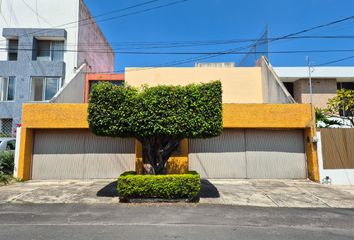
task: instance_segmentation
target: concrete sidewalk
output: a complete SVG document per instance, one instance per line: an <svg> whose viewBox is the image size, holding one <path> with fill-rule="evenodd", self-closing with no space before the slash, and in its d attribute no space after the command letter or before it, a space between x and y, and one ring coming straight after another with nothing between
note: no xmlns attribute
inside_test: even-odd
<svg viewBox="0 0 354 240"><path fill-rule="evenodd" d="M354 208L354 186L337 186L323 185L306 180L208 180L203 180L202 189L203 187L201 203L208 203L234 205L247 206L276 207L290 207L313 208L319 207L322 208Z"/></svg>
<svg viewBox="0 0 354 240"><path fill-rule="evenodd" d="M354 208L354 186L334 186L322 185L304 180L202 180L200 203L245 206L276 207L326 208ZM31 181L4 186L0 187L0 204L5 203L87 203L89 204L102 203L110 204L119 202L117 195L115 180L92 180L88 181L70 180L65 180L61 181Z"/></svg>

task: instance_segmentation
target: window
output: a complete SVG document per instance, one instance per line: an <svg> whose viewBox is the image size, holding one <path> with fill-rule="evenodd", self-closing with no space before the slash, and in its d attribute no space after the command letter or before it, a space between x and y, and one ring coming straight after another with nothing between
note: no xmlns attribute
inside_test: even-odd
<svg viewBox="0 0 354 240"><path fill-rule="evenodd" d="M50 41L37 41L37 60L40 61L49 61L51 60L50 55Z"/></svg>
<svg viewBox="0 0 354 240"><path fill-rule="evenodd" d="M1 135L4 136L8 137L12 136L12 126L13 120L11 119L0 119L0 127Z"/></svg>
<svg viewBox="0 0 354 240"><path fill-rule="evenodd" d="M49 100L54 97L54 95L58 92L60 85L61 80L60 78L48 77L33 77L32 79L31 100L34 101L44 101Z"/></svg>
<svg viewBox="0 0 354 240"><path fill-rule="evenodd" d="M10 39L8 42L8 60L11 61L17 61L18 53L18 43L19 43L18 39Z"/></svg>
<svg viewBox="0 0 354 240"><path fill-rule="evenodd" d="M294 83L292 82L283 82L284 85L288 91L291 95L293 98L294 96Z"/></svg>
<svg viewBox="0 0 354 240"><path fill-rule="evenodd" d="M41 61L63 61L64 51L64 41L59 41L41 40L37 40L36 43L37 47L35 48L37 49L36 54L36 60Z"/></svg>
<svg viewBox="0 0 354 240"><path fill-rule="evenodd" d="M338 90L343 89L349 89L354 90L354 82L337 82L337 88Z"/></svg>
<svg viewBox="0 0 354 240"><path fill-rule="evenodd" d="M15 90L15 77L4 77L0 78L0 100L3 101L12 101L14 100Z"/></svg>
<svg viewBox="0 0 354 240"><path fill-rule="evenodd" d="M89 83L89 93L93 92L92 91L93 86L96 84L103 82L108 82L115 86L123 86L124 82L123 80L90 80Z"/></svg>

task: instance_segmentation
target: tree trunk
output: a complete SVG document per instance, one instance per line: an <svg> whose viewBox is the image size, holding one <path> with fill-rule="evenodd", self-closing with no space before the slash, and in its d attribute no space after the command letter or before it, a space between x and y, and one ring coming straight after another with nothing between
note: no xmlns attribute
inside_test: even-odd
<svg viewBox="0 0 354 240"><path fill-rule="evenodd" d="M177 138L167 137L145 137L139 139L142 145L143 150L143 154L144 174L153 174L151 175L160 174L166 174L167 170L166 167L167 161L172 154L178 147L181 139Z"/></svg>

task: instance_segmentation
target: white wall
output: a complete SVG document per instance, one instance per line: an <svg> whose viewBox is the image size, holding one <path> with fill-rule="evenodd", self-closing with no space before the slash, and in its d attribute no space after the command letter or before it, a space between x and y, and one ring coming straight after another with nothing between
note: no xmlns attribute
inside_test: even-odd
<svg viewBox="0 0 354 240"><path fill-rule="evenodd" d="M266 103L295 103L295 101L287 90L283 84L279 79L277 75L274 71L272 66L271 65L265 57L263 57L259 60L258 65L260 65L262 70L263 98L263 102Z"/></svg>
<svg viewBox="0 0 354 240"><path fill-rule="evenodd" d="M54 27L67 29L67 49L77 50L78 34L79 4L80 0L24 0L26 1L18 0L2 0L0 8L0 33L2 33L2 28L54 28ZM77 65L77 54L74 52L64 52L64 60L66 63L66 79L70 79L74 72L73 70ZM0 35L0 48L6 48L6 40ZM0 60L7 60L7 55L5 51L0 50ZM76 23L64 26L58 26L70 22L74 22Z"/></svg>
<svg viewBox="0 0 354 240"><path fill-rule="evenodd" d="M65 84L50 101L50 102L57 103L84 103L85 93L84 88L85 90L85 78L86 66L84 63L76 72L70 80L68 80Z"/></svg>
<svg viewBox="0 0 354 240"><path fill-rule="evenodd" d="M18 176L18 172L19 156L20 147L21 137L21 127L17 127L19 128L16 128L16 142L14 158L14 170L13 175L16 179Z"/></svg>
<svg viewBox="0 0 354 240"><path fill-rule="evenodd" d="M319 169L320 181L322 184L326 184L328 182L327 184L339 185L354 185L354 169L324 169L323 160L322 148L321 133L317 132L318 141L317 144L317 149L318 159ZM329 181L328 181L326 181L326 177L329 177Z"/></svg>

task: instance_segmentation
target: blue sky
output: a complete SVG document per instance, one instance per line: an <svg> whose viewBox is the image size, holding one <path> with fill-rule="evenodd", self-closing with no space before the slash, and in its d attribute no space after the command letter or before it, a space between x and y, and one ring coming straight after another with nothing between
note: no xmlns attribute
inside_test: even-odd
<svg viewBox="0 0 354 240"><path fill-rule="evenodd" d="M165 42L198 41L242 39L253 39L260 35L267 24L269 29L269 37L277 37L350 16L354 14L354 0L254 0L250 1L228 0L187 0L189 1L143 13L101 22L97 19L98 23L108 40L116 51L163 52L218 52L247 45L251 43L235 43L224 45L212 45L202 46L195 44L189 47L147 48L136 43L147 42L156 43ZM332 50L343 49L354 50L354 38L349 39L296 39L277 41L269 45L269 51L318 50ZM116 70L120 70L125 67L162 66L168 66L171 62L189 59L201 55L138 55L116 54ZM270 54L269 58L273 66L305 66L305 56L310 56L312 63L318 64L354 55L354 51L348 52L282 54ZM125 8L148 0L84 0L94 16L100 14L114 10ZM354 19L342 23L308 33L305 35L318 36L354 36ZM112 17L169 3L177 0L162 0L143 6L106 16ZM243 55L224 55L213 58L202 60L202 62L219 62L230 61L238 63L242 59ZM354 58L333 65L348 66L354 65ZM192 61L177 66L194 66Z"/></svg>

